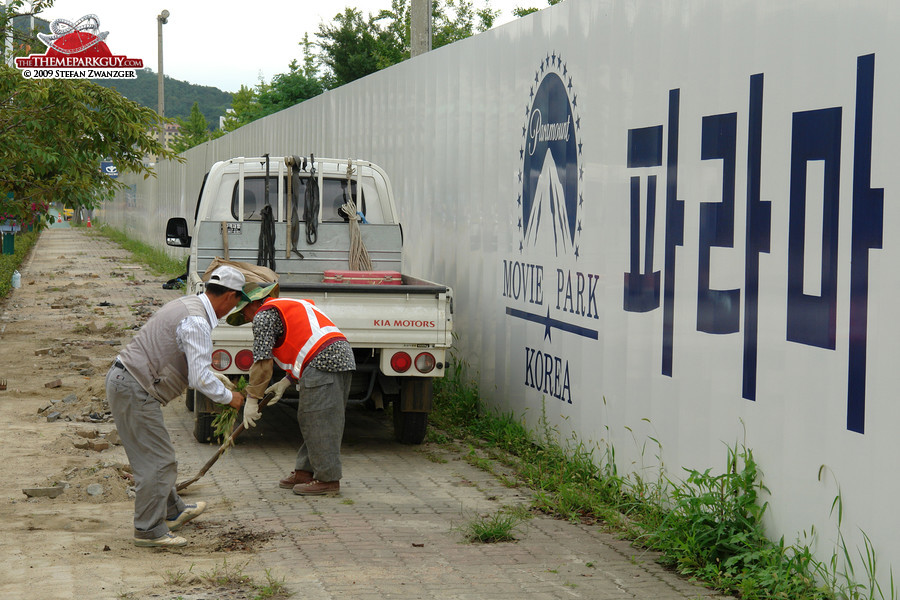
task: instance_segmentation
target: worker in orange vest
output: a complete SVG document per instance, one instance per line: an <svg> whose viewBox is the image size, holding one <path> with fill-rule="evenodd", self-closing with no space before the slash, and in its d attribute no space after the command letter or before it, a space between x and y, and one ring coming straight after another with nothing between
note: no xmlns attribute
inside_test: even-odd
<svg viewBox="0 0 900 600"><path fill-rule="evenodd" d="M243 424L245 428L253 427L260 416L257 401L267 393L274 394L268 405L278 402L289 387L295 384L298 394L298 421L302 439L293 472L279 482L279 486L302 496L339 493L342 474L340 450L352 374L356 367L353 352L346 338L328 317L310 301L290 298L278 298L278 284L261 285L253 282L244 285L244 299L227 319L228 324L237 325L252 321L254 342L253 349L254 362L250 370ZM273 363L277 363L287 374L284 378L272 385Z"/></svg>

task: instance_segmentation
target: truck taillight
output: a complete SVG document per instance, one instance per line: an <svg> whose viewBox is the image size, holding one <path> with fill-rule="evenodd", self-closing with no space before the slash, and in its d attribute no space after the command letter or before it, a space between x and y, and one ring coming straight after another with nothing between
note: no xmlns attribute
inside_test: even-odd
<svg viewBox="0 0 900 600"><path fill-rule="evenodd" d="M403 373L407 371L412 364L412 358L405 352L401 351L392 355L390 361L391 368L396 372Z"/></svg>
<svg viewBox="0 0 900 600"><path fill-rule="evenodd" d="M252 351L246 349L239 351L235 357L235 366L239 369L246 371L249 370L253 363L253 356Z"/></svg>
<svg viewBox="0 0 900 600"><path fill-rule="evenodd" d="M225 350L220 349L214 351L212 354L211 366L218 371L223 371L229 368L231 364L231 355Z"/></svg>
<svg viewBox="0 0 900 600"><path fill-rule="evenodd" d="M433 355L426 352L418 354L415 360L415 366L418 371L422 373L428 373L434 369L436 361Z"/></svg>

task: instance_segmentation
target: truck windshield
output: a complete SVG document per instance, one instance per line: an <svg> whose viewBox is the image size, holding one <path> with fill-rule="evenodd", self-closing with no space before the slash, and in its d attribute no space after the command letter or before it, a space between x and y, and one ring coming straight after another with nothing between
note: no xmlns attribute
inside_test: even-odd
<svg viewBox="0 0 900 600"><path fill-rule="evenodd" d="M347 182L346 178L336 179L324 178L323 183L323 193L320 201L322 208L322 218L324 222L338 222L348 220L340 208L347 202L348 192L357 206L357 210L365 216L366 212L364 193L361 202L358 196L356 181ZM243 220L248 221L261 220L261 210L266 205L265 196L265 177L246 177L244 181L244 203ZM278 197L278 177L270 177L268 198L274 212L275 219L280 221L285 218L279 214ZM298 194L297 219L303 222L304 204L307 179L301 178ZM239 201L239 183L235 182L232 193L231 208L232 216L238 221ZM287 180L282 178L282 189L287 193Z"/></svg>

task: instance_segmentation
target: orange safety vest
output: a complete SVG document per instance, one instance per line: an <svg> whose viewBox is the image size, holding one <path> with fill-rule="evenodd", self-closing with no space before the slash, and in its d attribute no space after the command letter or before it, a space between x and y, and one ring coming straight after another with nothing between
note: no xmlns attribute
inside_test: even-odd
<svg viewBox="0 0 900 600"><path fill-rule="evenodd" d="M321 348L336 340L347 340L331 320L315 307L312 301L287 298L271 298L266 300L260 310L278 310L285 326L285 333L282 343L271 351L276 363L296 380L300 378L304 369Z"/></svg>

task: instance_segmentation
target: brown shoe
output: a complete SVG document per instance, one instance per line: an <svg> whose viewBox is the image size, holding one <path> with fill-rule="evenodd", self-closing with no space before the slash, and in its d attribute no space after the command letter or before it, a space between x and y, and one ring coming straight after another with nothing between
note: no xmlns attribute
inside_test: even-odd
<svg viewBox="0 0 900 600"><path fill-rule="evenodd" d="M298 495L307 496L315 495L340 494L340 481L326 482L322 482L317 480L313 480L307 483L300 484L293 486L293 493Z"/></svg>
<svg viewBox="0 0 900 600"><path fill-rule="evenodd" d="M313 474L312 472L301 470L295 470L287 477L279 481L279 487L285 489L290 489L299 484L305 484L314 481Z"/></svg>

